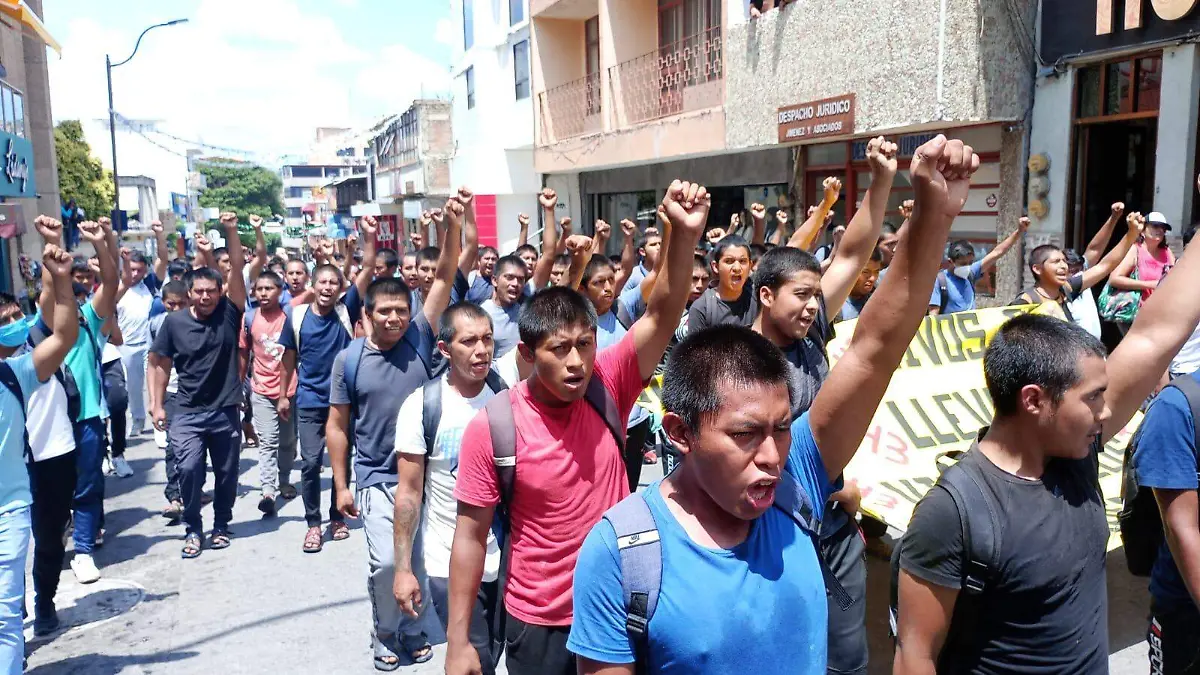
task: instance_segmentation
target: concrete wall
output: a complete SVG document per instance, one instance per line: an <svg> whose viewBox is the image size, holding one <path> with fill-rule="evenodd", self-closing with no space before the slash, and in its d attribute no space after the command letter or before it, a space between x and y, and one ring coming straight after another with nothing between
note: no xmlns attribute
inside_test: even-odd
<svg viewBox="0 0 1200 675"><path fill-rule="evenodd" d="M1160 109L1158 121L1154 209L1164 214L1169 222L1179 224L1173 235L1181 234L1184 226L1191 223L1193 197L1196 189L1194 178L1196 174L1195 159L1197 118L1200 113L1200 51L1195 43L1164 49Z"/></svg>
<svg viewBox="0 0 1200 675"><path fill-rule="evenodd" d="M658 9L656 0L601 0L601 24L611 26L610 30L601 32L602 57L608 64L618 64L655 51L658 45ZM608 45L612 45L610 51L603 51Z"/></svg>
<svg viewBox="0 0 1200 675"><path fill-rule="evenodd" d="M649 189L664 190L675 178L682 178L709 186L730 186L787 183L792 175L791 149L776 148L755 152L686 159L617 169L580 173L580 186L583 193L590 195L640 191Z"/></svg>
<svg viewBox="0 0 1200 675"><path fill-rule="evenodd" d="M532 53L532 71L534 98L538 93L581 78L585 76L585 34L583 21L575 20L536 18L532 25L533 46Z"/></svg>
<svg viewBox="0 0 1200 675"><path fill-rule="evenodd" d="M1039 243L1047 243L1052 240L1061 243L1067 216L1067 199L1071 172L1072 114L1074 86L1074 69L1065 74L1037 78L1030 139L1030 154L1044 154L1050 160L1047 175L1049 179L1048 212L1043 219L1034 219L1030 232L1036 237L1040 237Z"/></svg>
<svg viewBox="0 0 1200 675"><path fill-rule="evenodd" d="M1029 101L1033 61L1024 56L1002 2L945 2L944 22L940 0L866 0L832 3L821 0L800 0L780 10L771 11L752 22L746 20L745 0L727 0L724 52L727 117L738 122L727 126L727 144L731 149L771 145L777 143L777 107L854 92L857 97L855 133L946 123L1022 119ZM1035 0L1016 0L1025 13L1026 30L1032 31Z"/></svg>

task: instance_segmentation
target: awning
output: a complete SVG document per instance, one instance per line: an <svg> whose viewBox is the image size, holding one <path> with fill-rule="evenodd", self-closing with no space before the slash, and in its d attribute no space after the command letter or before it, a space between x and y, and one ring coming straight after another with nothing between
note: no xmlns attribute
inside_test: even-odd
<svg viewBox="0 0 1200 675"><path fill-rule="evenodd" d="M23 0L0 0L0 11L21 23L37 36L49 47L61 56L62 46L52 37L39 17Z"/></svg>

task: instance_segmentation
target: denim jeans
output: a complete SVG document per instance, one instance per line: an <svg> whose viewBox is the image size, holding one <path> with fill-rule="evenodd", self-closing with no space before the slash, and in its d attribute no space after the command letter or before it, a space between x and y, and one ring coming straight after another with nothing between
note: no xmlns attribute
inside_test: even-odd
<svg viewBox="0 0 1200 675"><path fill-rule="evenodd" d="M92 554L97 534L103 522L103 505L105 481L102 469L105 452L106 426L101 418L97 417L74 423L76 449L76 481L74 497L74 540L76 553Z"/></svg>
<svg viewBox="0 0 1200 675"><path fill-rule="evenodd" d="M0 675L20 675L23 670L24 651L23 614L25 595L25 566L31 531L30 507L22 507L16 510L0 514Z"/></svg>

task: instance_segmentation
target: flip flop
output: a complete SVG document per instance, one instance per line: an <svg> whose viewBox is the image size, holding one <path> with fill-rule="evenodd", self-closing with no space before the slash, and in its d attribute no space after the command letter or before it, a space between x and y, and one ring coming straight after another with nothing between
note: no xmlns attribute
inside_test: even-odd
<svg viewBox="0 0 1200 675"><path fill-rule="evenodd" d="M427 642L416 649L410 651L410 657L414 664L421 664L430 661L433 657L432 645Z"/></svg>
<svg viewBox="0 0 1200 675"><path fill-rule="evenodd" d="M329 528L331 540L336 541L341 541L350 538L350 531L347 525L343 522L339 522L335 521L330 524Z"/></svg>
<svg viewBox="0 0 1200 675"><path fill-rule="evenodd" d="M217 550L228 548L231 544L230 537L230 532L226 530L215 530L210 534L209 545L210 549Z"/></svg>
<svg viewBox="0 0 1200 675"><path fill-rule="evenodd" d="M195 533L191 533L186 536L184 540L184 545L181 551L181 557L184 559L193 559L200 556L202 548L202 541L200 535Z"/></svg>
<svg viewBox="0 0 1200 675"><path fill-rule="evenodd" d="M373 659L374 668L378 671L385 672L391 672L397 670L400 666L399 656L386 645L382 641L376 640L374 648ZM390 662L383 659L394 659Z"/></svg>

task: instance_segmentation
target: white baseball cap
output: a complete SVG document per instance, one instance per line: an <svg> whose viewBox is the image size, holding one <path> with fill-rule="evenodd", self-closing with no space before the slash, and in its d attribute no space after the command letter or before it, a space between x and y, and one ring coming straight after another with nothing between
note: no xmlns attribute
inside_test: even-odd
<svg viewBox="0 0 1200 675"><path fill-rule="evenodd" d="M1160 212L1150 212L1147 217L1147 223L1159 226L1166 230L1172 230L1172 227L1164 215Z"/></svg>

